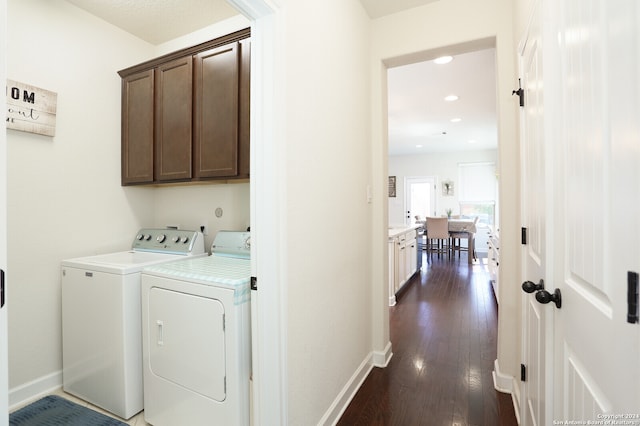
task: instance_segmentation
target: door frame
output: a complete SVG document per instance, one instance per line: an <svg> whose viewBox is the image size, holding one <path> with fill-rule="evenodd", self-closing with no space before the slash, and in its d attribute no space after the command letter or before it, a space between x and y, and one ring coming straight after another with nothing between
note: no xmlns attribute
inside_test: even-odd
<svg viewBox="0 0 640 426"><path fill-rule="evenodd" d="M6 156L7 154L6 131L0 131L0 269L6 271L7 261L7 247L6 243L7 227L7 193ZM8 340L7 336L8 326L7 309L8 311L7 294L5 287L5 305L0 308L0 413L8 413ZM7 2L0 2L0 21L2 30L0 30L0 81L6 82L7 22ZM0 103L3 105L2 110L3 123L6 119L6 92L0 93ZM0 426L6 426L8 423L8 415L4 416L0 416Z"/></svg>
<svg viewBox="0 0 640 426"><path fill-rule="evenodd" d="M281 184L283 168L281 164L285 143L283 98L280 94L285 93L283 41L284 37L284 13L277 3L271 0L226 0L251 21L251 110L250 191L250 223L252 234L251 256L252 277L258 277L260 292L252 290L251 301L252 356L252 424L288 424L288 400L286 336L286 288L282 286L284 267L279 256L283 252L281 236L285 227L281 219L284 194Z"/></svg>

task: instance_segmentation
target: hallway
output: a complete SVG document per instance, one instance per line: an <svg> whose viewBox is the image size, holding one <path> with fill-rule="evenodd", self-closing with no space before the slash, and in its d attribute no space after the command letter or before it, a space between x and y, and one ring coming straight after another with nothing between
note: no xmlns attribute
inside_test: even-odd
<svg viewBox="0 0 640 426"><path fill-rule="evenodd" d="M440 257L430 254L423 257L423 267L402 290L396 305L390 309L390 328L393 356L387 368L374 368L339 421L338 425L458 426L475 425L517 425L511 395L498 392L493 388L492 369L496 358L497 306L486 268L486 258L481 260L484 264L467 265L466 258L451 260L447 256Z"/></svg>

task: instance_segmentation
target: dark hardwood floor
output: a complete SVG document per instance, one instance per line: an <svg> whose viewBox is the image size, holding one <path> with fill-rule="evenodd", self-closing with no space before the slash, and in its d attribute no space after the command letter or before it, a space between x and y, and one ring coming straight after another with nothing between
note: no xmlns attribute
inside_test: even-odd
<svg viewBox="0 0 640 426"><path fill-rule="evenodd" d="M391 425L414 426L517 425L511 395L498 392L494 389L492 375L496 353L497 325L497 306L486 268L486 258L469 266L465 255L454 260L432 254L424 255L422 271L414 276L401 292L396 305L390 309L390 334L394 355L387 367L373 369L341 418L337 425Z"/></svg>

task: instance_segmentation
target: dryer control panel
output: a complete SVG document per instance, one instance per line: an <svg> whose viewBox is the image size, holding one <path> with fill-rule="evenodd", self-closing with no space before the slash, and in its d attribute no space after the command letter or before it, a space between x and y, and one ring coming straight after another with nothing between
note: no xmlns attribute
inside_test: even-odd
<svg viewBox="0 0 640 426"><path fill-rule="evenodd" d="M242 258L249 259L251 252L251 233L248 231L219 231L214 240L211 249L212 256L213 255Z"/></svg>

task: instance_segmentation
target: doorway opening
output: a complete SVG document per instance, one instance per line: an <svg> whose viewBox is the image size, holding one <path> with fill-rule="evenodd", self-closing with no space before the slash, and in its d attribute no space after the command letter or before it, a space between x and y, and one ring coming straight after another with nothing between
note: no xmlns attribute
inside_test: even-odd
<svg viewBox="0 0 640 426"><path fill-rule="evenodd" d="M387 140L387 169L389 176L396 176L396 198L388 198L388 225L401 223L410 226L415 225L415 216L480 216L476 203L471 206L468 200L475 200L479 197L471 197L463 190L474 187L463 182L460 172L461 165L478 164L498 164L497 81L495 40L489 39L459 45L445 46L432 50L385 60L386 72L386 98L388 129ZM476 233L476 248L482 248L478 262L485 264L488 230L499 227L498 175L494 173L493 190L496 195L493 200L489 200L490 211L482 211L482 226ZM428 177L430 187L429 202L420 195L420 177ZM453 58L448 64L436 64L434 60L442 55L444 51ZM457 100L444 100L450 95L457 95ZM471 183L479 184L477 179Z"/></svg>

